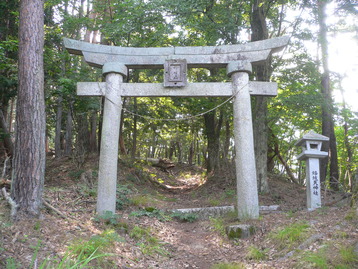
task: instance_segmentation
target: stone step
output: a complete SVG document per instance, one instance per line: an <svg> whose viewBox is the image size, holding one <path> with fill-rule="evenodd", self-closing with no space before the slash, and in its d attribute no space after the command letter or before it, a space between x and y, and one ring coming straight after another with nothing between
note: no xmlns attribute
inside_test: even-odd
<svg viewBox="0 0 358 269"><path fill-rule="evenodd" d="M171 211L174 212L179 212L184 214L188 213L193 214L197 214L200 220L201 219L206 219L210 217L219 217L232 212L235 212L235 207L233 206L221 206L217 207L209 207L195 208L175 209ZM261 206L259 207L260 213L268 213L277 211L281 208L280 207L279 205L272 205L268 206Z"/></svg>

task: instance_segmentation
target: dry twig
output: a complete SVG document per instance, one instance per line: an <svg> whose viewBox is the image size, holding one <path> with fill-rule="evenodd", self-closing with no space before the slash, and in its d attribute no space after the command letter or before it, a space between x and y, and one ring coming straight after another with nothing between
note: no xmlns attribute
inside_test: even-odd
<svg viewBox="0 0 358 269"><path fill-rule="evenodd" d="M69 219L68 217L56 208L53 206L48 202L44 199L43 200L43 204L48 208L55 212L63 218L67 220Z"/></svg>
<svg viewBox="0 0 358 269"><path fill-rule="evenodd" d="M10 204L11 208L11 217L14 217L16 214L18 206L16 203L10 196L7 192L5 187L3 188L2 189L2 193L7 202Z"/></svg>

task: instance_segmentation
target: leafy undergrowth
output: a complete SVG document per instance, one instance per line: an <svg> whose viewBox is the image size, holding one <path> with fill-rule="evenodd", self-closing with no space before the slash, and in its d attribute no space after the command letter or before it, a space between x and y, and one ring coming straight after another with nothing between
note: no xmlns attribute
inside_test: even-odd
<svg viewBox="0 0 358 269"><path fill-rule="evenodd" d="M358 226L357 210L348 206L348 203L334 203L342 198L339 193L325 192L323 200L334 206L322 208L312 212L305 211L305 192L302 187L274 177L270 178L271 193L260 196L260 204L265 205L277 204L281 206L281 212L261 215L258 220L240 221L231 214L204 220L192 213L188 214L174 213L169 209L210 206L235 205L235 183L229 174L208 179L203 174L201 169L185 165L177 165L176 169L167 174L145 163L130 164L126 162L120 162L117 195L117 214L107 212L99 216L95 214L96 192L96 159L92 159L80 170L75 168L70 160L49 161L44 198L59 210L66 218L45 207L43 211L43 218L39 220L30 220L14 223L9 218L9 209L4 199L0 199L0 223L1 227L0 248L0 268L12 269L19 268L198 268L206 269L235 268L357 268ZM225 233L225 226L239 223L255 225L256 234L246 239L228 239ZM163 188L160 184L179 187L174 191L167 187ZM153 184L153 178L161 179L163 183ZM184 186L187 179L189 186Z"/></svg>

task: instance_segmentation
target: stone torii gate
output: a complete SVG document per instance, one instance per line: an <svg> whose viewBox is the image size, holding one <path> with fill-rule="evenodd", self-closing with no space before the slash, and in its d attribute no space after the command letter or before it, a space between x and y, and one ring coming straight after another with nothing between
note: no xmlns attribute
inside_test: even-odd
<svg viewBox="0 0 358 269"><path fill-rule="evenodd" d="M266 60L270 54L278 51L287 45L289 37L280 37L267 40L253 42L245 44L198 47L177 47L143 48L119 47L99 45L68 39L64 39L65 46L70 53L84 56L85 61L91 66L102 68L106 82L78 82L77 87L77 94L83 96L104 96L105 98L99 166L97 213L101 214L107 211L115 212L117 172L119 131L122 106L122 97L229 97L233 96L235 157L237 185L237 206L239 218L250 218L254 219L259 217L259 208L254 149L252 120L250 95L271 96L277 96L277 84L270 82L261 82L249 81L249 74L252 70L252 65ZM227 73L231 78L233 82L225 83L187 83L186 76L187 68L198 67L204 68L217 67L227 68ZM128 69L152 69L154 68L165 68L164 83L123 83L124 78L128 75Z"/></svg>

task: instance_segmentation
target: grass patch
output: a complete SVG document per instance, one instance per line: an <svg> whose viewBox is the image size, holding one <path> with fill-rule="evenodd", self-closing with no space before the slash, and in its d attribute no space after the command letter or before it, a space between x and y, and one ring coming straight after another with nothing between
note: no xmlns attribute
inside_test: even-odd
<svg viewBox="0 0 358 269"><path fill-rule="evenodd" d="M117 210L121 210L125 208L127 205L131 204L131 200L127 197L133 193L133 191L126 185L119 185L118 187L117 185L116 196L116 208Z"/></svg>
<svg viewBox="0 0 358 269"><path fill-rule="evenodd" d="M347 213L345 217L345 220L350 221L356 221L358 220L357 209L355 208L351 208Z"/></svg>
<svg viewBox="0 0 358 269"><path fill-rule="evenodd" d="M76 170L68 172L68 176L71 180L78 181L80 178L81 174L85 172L85 170L79 169L81 170Z"/></svg>
<svg viewBox="0 0 358 269"><path fill-rule="evenodd" d="M267 257L267 249L261 250L254 246L250 246L247 253L246 258L252 260L257 261L261 261L266 259Z"/></svg>
<svg viewBox="0 0 358 269"><path fill-rule="evenodd" d="M140 249L143 254L145 255L149 255L158 254L162 256L168 256L171 254L163 247L163 243L160 242L159 239L152 235L152 234L149 228L142 228L138 226L134 226L129 235L131 238L137 241L137 245Z"/></svg>
<svg viewBox="0 0 358 269"><path fill-rule="evenodd" d="M286 227L282 228L270 233L269 236L275 243L278 247L279 249L290 248L295 245L300 243L307 237L309 229L309 225L307 223L303 222L299 222L290 225Z"/></svg>
<svg viewBox="0 0 358 269"><path fill-rule="evenodd" d="M226 231L224 223L224 220L221 218L216 218L210 217L209 219L212 226L214 230L218 232L221 236L225 236L226 235Z"/></svg>
<svg viewBox="0 0 358 269"><path fill-rule="evenodd" d="M22 265L16 261L13 257L8 257L7 259L6 257L5 264L5 268L8 269L13 269L22 268Z"/></svg>
<svg viewBox="0 0 358 269"><path fill-rule="evenodd" d="M84 259L88 258L95 254L102 254L112 246L113 246L115 242L119 242L123 241L115 231L111 230L107 230L98 235L92 236L89 240L85 241L86 240L80 240L74 243L68 247L69 252L72 256L76 256L76 257L80 256Z"/></svg>
<svg viewBox="0 0 358 269"><path fill-rule="evenodd" d="M218 199L211 199L208 201L210 205L215 207L220 205L221 203L222 202Z"/></svg>
<svg viewBox="0 0 358 269"><path fill-rule="evenodd" d="M163 211L152 207L146 207L145 209L131 212L129 216L134 217L145 217L143 216L156 218L160 221L169 221L173 219L167 214Z"/></svg>
<svg viewBox="0 0 358 269"><path fill-rule="evenodd" d="M209 268L212 269L245 269L246 267L246 266L240 263L218 263L220 264L216 264Z"/></svg>
<svg viewBox="0 0 358 269"><path fill-rule="evenodd" d="M148 195L138 195L134 196L129 199L131 203L132 204L139 207L147 207L155 205L159 202L155 200L155 199Z"/></svg>
<svg viewBox="0 0 358 269"><path fill-rule="evenodd" d="M310 267L322 269L328 269L332 268L339 269L343 269L358 268L358 257L354 250L354 246L342 246L336 247L332 244L333 245L323 247L316 252L313 253L309 251L307 251L302 254L302 261L297 265L305 268Z"/></svg>
<svg viewBox="0 0 358 269"><path fill-rule="evenodd" d="M182 222L189 222L191 223L197 220L198 219L198 215L193 213L189 213L173 212L175 213L171 213L170 216L171 217L178 220Z"/></svg>
<svg viewBox="0 0 358 269"><path fill-rule="evenodd" d="M97 215L93 220L94 220L94 222L104 225L107 225L123 232L123 231L126 232L128 231L128 225L127 223L122 221L121 216L117 214L113 214L111 211L107 211L101 215Z"/></svg>

